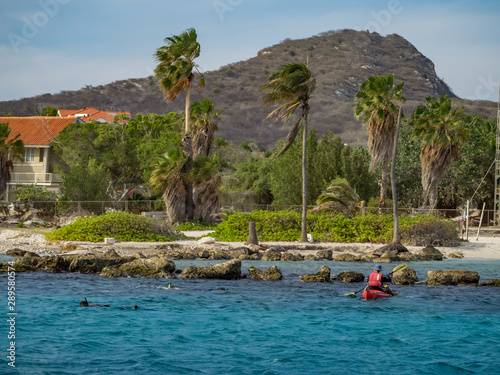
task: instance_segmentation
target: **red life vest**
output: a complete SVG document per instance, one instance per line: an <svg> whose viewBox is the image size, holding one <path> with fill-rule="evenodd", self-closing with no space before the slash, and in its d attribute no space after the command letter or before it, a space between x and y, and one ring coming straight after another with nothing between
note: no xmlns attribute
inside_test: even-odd
<svg viewBox="0 0 500 375"><path fill-rule="evenodd" d="M376 272L369 274L369 286L383 287L382 286L382 274L380 273L374 273Z"/></svg>

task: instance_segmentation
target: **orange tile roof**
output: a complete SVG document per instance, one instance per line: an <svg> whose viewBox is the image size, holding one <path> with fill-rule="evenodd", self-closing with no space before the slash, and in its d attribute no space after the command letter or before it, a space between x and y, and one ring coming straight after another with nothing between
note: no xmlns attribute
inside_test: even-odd
<svg viewBox="0 0 500 375"><path fill-rule="evenodd" d="M89 107L84 108L72 110L68 109L59 109L59 114L62 116L70 116L79 117L82 121L87 122L93 120L97 121L101 119L109 123L114 123L114 116L124 114L130 117L130 112L120 112L102 111ZM120 120L119 123L125 123L129 121L124 120Z"/></svg>
<svg viewBox="0 0 500 375"><path fill-rule="evenodd" d="M21 138L26 146L48 146L52 141L64 128L73 123L79 121L79 119L74 117L37 116L35 117L0 117L0 123L8 123L11 130L8 140L14 138L17 134L21 134Z"/></svg>

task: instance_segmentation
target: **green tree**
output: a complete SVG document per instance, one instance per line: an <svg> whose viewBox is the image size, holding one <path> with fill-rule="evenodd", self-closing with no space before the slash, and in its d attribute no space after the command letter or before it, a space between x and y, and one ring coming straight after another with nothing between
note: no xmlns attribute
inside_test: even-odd
<svg viewBox="0 0 500 375"><path fill-rule="evenodd" d="M315 87L316 80L312 75L308 67L303 63L291 63L280 66L280 69L271 72L262 88L266 93L264 96L264 104L269 105L281 104L280 106L268 115L268 118L275 117L275 123L282 121L286 124L295 111L300 108L301 113L295 121L287 137L284 147L278 156L282 155L291 146L297 135L302 124L303 131L302 148L302 217L301 242L307 242L307 145L309 102Z"/></svg>
<svg viewBox="0 0 500 375"><path fill-rule="evenodd" d="M41 111L36 111L36 114L40 116L58 116L58 109L54 106L46 106L48 107L44 107Z"/></svg>
<svg viewBox="0 0 500 375"><path fill-rule="evenodd" d="M444 95L439 98L426 98L427 106L418 106L412 116L412 121L414 128L414 138L422 140L422 146L420 155L422 170L422 184L424 195L424 204L428 199L431 211L436 209L439 197L438 192L439 184L443 178L454 159L458 155L461 145L468 139L468 133L463 124L463 116L464 108L457 107L452 109L450 96Z"/></svg>
<svg viewBox="0 0 500 375"><path fill-rule="evenodd" d="M439 186L439 191L440 207L455 208L465 204L467 200L473 199L474 203L481 208L484 201L488 208L493 208L494 200L494 164L496 149L495 145L496 133L495 121L490 121L486 118L481 116L464 115L462 122L464 129L468 134L467 142L461 145L460 151L449 168L442 180Z"/></svg>
<svg viewBox="0 0 500 375"><path fill-rule="evenodd" d="M94 201L107 200L108 198L107 192L109 187L109 183L111 179L108 170L94 158L90 158L87 163L75 165L71 168L70 172L63 175L62 178L62 187L63 197L65 200L76 201Z"/></svg>
<svg viewBox="0 0 500 375"><path fill-rule="evenodd" d="M389 74L386 76L370 76L361 86L355 97L355 116L358 120L363 115L363 125L367 125L368 138L368 150L372 158L371 165L372 171L377 165L381 165L380 196L379 208L385 208L385 203L387 188L387 177L389 164L392 158L394 146L394 137L396 118L398 111L398 107L395 102L404 103L404 98L402 94L402 90L404 82L394 85L394 74Z"/></svg>
<svg viewBox="0 0 500 375"><path fill-rule="evenodd" d="M8 123L0 123L0 198L4 195L6 191L8 182L11 180L11 172L14 166L14 159L21 159L24 151L24 144L20 138L20 134L18 134L13 137L9 137L11 130Z"/></svg>

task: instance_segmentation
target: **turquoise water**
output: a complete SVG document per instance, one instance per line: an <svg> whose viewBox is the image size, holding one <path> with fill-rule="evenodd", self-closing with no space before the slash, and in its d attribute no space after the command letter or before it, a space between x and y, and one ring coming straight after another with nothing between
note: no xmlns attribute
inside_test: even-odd
<svg viewBox="0 0 500 375"><path fill-rule="evenodd" d="M138 278L110 279L93 275L25 273L16 275L16 368L12 369L4 355L0 365L0 374L329 374L500 374L500 288L401 286L393 287L402 293L398 297L368 301L344 296L344 293L360 290L365 284L306 284L298 281L298 275L316 272L324 263L331 268L333 274L347 270L370 273L370 264L334 262L245 262L241 270L245 273L251 264L264 269L276 263L285 275L285 280L277 282L202 280L154 280ZM428 269L466 269L479 271L482 282L500 277L500 261L470 261L450 260L442 262L424 262L408 263L423 281ZM8 348L7 298L6 288L2 287L4 311L0 333L3 352ZM79 303L85 296L90 303L109 304L111 308L79 308ZM208 265L216 262L176 261L177 268L193 265ZM121 309L135 304L154 311ZM7 285L7 277L4 273L0 278L1 285ZM180 290L167 289L169 282Z"/></svg>

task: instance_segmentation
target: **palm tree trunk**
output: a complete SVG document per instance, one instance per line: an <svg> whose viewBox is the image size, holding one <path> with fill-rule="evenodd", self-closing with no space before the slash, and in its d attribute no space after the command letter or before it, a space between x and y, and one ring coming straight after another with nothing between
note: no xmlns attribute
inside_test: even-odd
<svg viewBox="0 0 500 375"><path fill-rule="evenodd" d="M193 184L188 175L191 170L193 159L193 151L192 138L190 132L190 97L191 79L188 79L188 82L186 86L186 94L185 117L185 133L182 141L183 145L183 153L187 156L187 160L184 166L183 171L184 178L183 182L186 193L185 200L185 216L186 220L193 220L195 211L195 201L193 195Z"/></svg>
<svg viewBox="0 0 500 375"><path fill-rule="evenodd" d="M387 181L388 161L384 160L381 166L381 178L379 182L380 188L379 212L380 215L383 214L383 209L387 208L386 207L386 199L387 185Z"/></svg>
<svg viewBox="0 0 500 375"><path fill-rule="evenodd" d="M397 153L399 133L400 129L401 111L401 105L399 108L398 118L396 127L394 144L392 161L391 170L391 184L393 196L393 217L394 225L393 244L398 245L401 243L400 238L399 224L398 211L398 206L396 186L395 175L395 169Z"/></svg>
<svg viewBox="0 0 500 375"><path fill-rule="evenodd" d="M307 135L308 129L307 116L307 112L304 117L303 134L302 157L302 211L301 234L301 242L307 242Z"/></svg>
<svg viewBox="0 0 500 375"><path fill-rule="evenodd" d="M190 97L191 81L189 78L186 87L186 94L185 113L185 136L190 134Z"/></svg>

